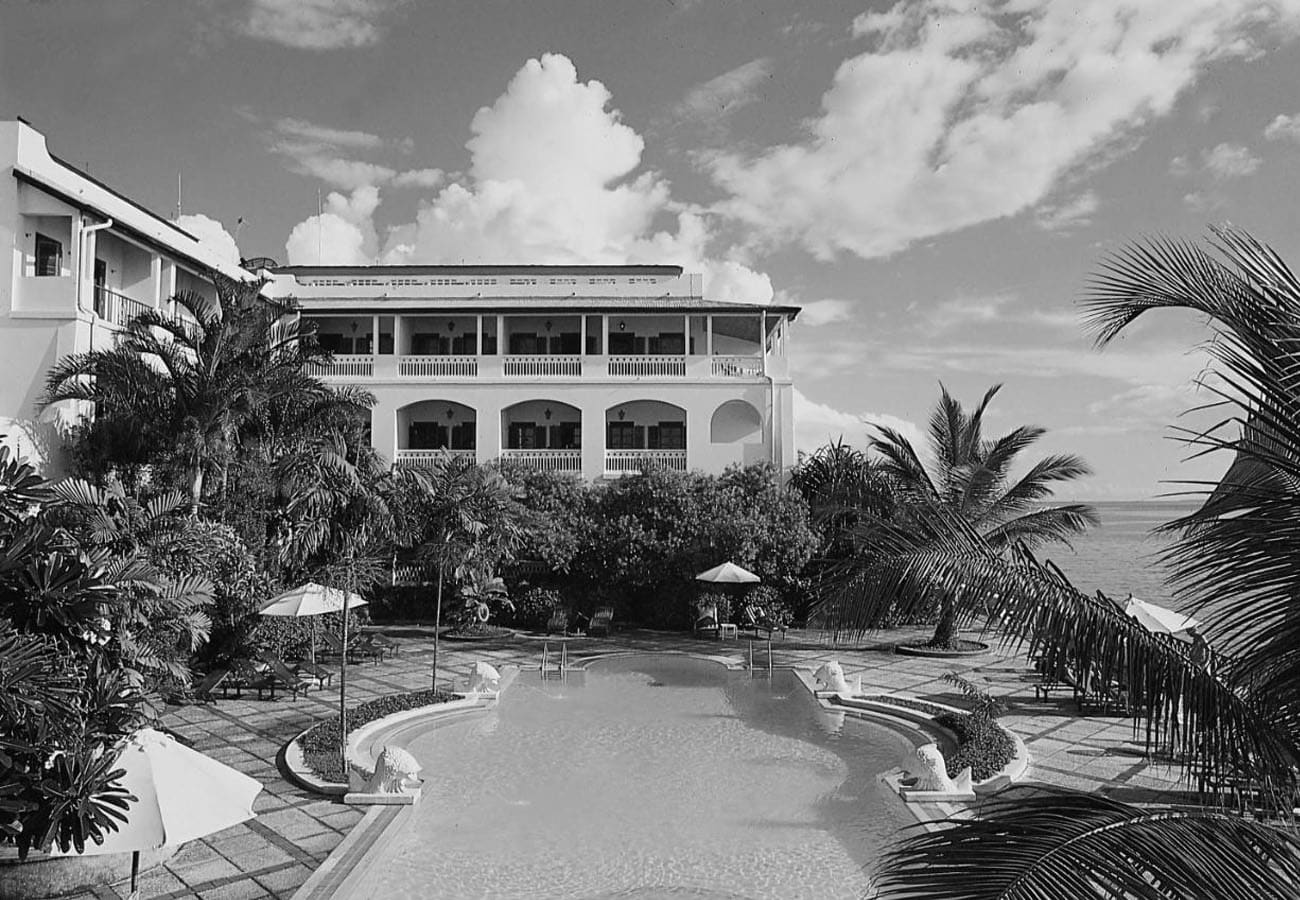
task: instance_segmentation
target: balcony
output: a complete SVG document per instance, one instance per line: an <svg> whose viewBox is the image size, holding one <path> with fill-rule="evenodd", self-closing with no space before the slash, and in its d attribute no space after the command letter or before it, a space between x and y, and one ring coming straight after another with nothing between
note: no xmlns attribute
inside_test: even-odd
<svg viewBox="0 0 1300 900"><path fill-rule="evenodd" d="M686 357L677 355L632 355L630 356L609 356L608 361L608 374L612 377L620 378L633 377L686 377Z"/></svg>
<svg viewBox="0 0 1300 900"><path fill-rule="evenodd" d="M442 355L404 355L399 357L398 374L403 377L422 378L477 378L479 370L478 357L465 355L450 356Z"/></svg>
<svg viewBox="0 0 1300 900"><path fill-rule="evenodd" d="M718 378L758 378L764 375L763 359L758 357L738 356L716 356L711 358L711 376Z"/></svg>
<svg viewBox="0 0 1300 900"><path fill-rule="evenodd" d="M476 450L470 449L397 449L395 453L394 465L402 467L433 467L446 458L466 460L472 463L476 461Z"/></svg>
<svg viewBox="0 0 1300 900"><path fill-rule="evenodd" d="M124 328L135 318L146 311L153 310L152 304L145 303L96 284L94 291L94 308L97 315L114 325Z"/></svg>
<svg viewBox="0 0 1300 900"><path fill-rule="evenodd" d="M332 358L332 362L319 364L308 364L305 369L309 375L325 378L371 378L374 373L374 356L370 354L335 354Z"/></svg>
<svg viewBox="0 0 1300 900"><path fill-rule="evenodd" d="M680 472L687 472L687 450L610 450L606 449L605 453L604 474L613 477L641 472L647 466L664 468Z"/></svg>
<svg viewBox="0 0 1300 900"><path fill-rule="evenodd" d="M503 358L503 372L506 377L582 377L582 357L578 355L508 355Z"/></svg>
<svg viewBox="0 0 1300 900"><path fill-rule="evenodd" d="M532 449L528 450L512 449L502 449L501 454L502 461L516 464L538 471L580 475L582 471L582 451L578 449Z"/></svg>

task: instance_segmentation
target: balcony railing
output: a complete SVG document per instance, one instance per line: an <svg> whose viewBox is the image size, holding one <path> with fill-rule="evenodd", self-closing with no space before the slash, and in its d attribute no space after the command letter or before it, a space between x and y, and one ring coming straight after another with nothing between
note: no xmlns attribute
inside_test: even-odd
<svg viewBox="0 0 1300 900"><path fill-rule="evenodd" d="M405 377L430 378L476 378L478 374L478 357L465 355L455 356L427 355L403 355L399 361L399 375Z"/></svg>
<svg viewBox="0 0 1300 900"><path fill-rule="evenodd" d="M605 452L605 475L614 476L638 472L648 466L656 466L682 472L687 471L687 452L683 450L607 450Z"/></svg>
<svg viewBox="0 0 1300 900"><path fill-rule="evenodd" d="M374 371L374 356L370 354L335 354L330 364L307 364L306 369L307 373L317 377L340 378L368 378L372 376Z"/></svg>
<svg viewBox="0 0 1300 900"><path fill-rule="evenodd" d="M430 467L436 464L442 459L447 457L465 459L473 462L476 458L476 450L470 449L397 449L395 453L394 465L404 467Z"/></svg>
<svg viewBox="0 0 1300 900"><path fill-rule="evenodd" d="M610 356L608 362L608 374L612 377L686 377L686 360L685 356L649 355L635 355L633 356Z"/></svg>
<svg viewBox="0 0 1300 900"><path fill-rule="evenodd" d="M123 327L139 315L154 308L151 304L145 303L96 284L94 294L94 309L99 316L115 325Z"/></svg>
<svg viewBox="0 0 1300 900"><path fill-rule="evenodd" d="M580 474L582 470L582 451L578 449L502 449L501 454L502 460L524 466L533 470L562 473Z"/></svg>
<svg viewBox="0 0 1300 900"><path fill-rule="evenodd" d="M757 357L737 356L716 356L711 358L711 373L713 377L730 378L746 378L761 377L763 373L763 360Z"/></svg>
<svg viewBox="0 0 1300 900"><path fill-rule="evenodd" d="M582 357L577 355L510 355L503 358L504 375L508 377L580 377L582 373Z"/></svg>

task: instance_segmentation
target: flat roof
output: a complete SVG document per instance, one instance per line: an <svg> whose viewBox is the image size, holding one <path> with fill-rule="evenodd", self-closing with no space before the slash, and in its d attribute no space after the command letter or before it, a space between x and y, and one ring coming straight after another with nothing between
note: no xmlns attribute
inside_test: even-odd
<svg viewBox="0 0 1300 900"><path fill-rule="evenodd" d="M670 311L689 311L719 313L771 312L796 317L802 308L794 306L721 301L692 297L584 297L561 296L529 298L511 297L442 297L434 298L375 296L341 297L298 297L294 299L302 313L310 315L336 314L341 315L400 313L404 314L436 316L452 310L463 313L525 311L530 313L597 312L604 310L624 312L637 311L654 314Z"/></svg>
<svg viewBox="0 0 1300 900"><path fill-rule="evenodd" d="M590 275L654 275L678 277L684 272L683 267L674 265L529 265L525 264L416 265L331 266L280 266L267 270L274 274L313 276L378 276L386 273L396 275L428 274L433 275L493 275L563 273Z"/></svg>

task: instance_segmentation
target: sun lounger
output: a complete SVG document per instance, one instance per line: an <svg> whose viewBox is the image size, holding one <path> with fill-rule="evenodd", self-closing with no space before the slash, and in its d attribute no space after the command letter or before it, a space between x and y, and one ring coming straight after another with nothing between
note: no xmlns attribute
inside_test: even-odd
<svg viewBox="0 0 1300 900"><path fill-rule="evenodd" d="M315 680L320 688L331 685L334 671L330 668L314 663L308 659L300 659L289 664L289 668L301 677Z"/></svg>
<svg viewBox="0 0 1300 900"><path fill-rule="evenodd" d="M289 690L295 700L300 693L305 695L309 689L310 685L289 668L279 657L269 653L262 653L257 656L268 668L263 674L271 679L272 683L270 687L272 699L274 699L274 690L276 686L281 686ZM259 688L259 697L261 692Z"/></svg>
<svg viewBox="0 0 1300 900"><path fill-rule="evenodd" d="M570 615L570 607L556 607L551 613L546 626L546 634L551 634L557 632L567 636L568 630L568 623Z"/></svg>
<svg viewBox="0 0 1300 900"><path fill-rule="evenodd" d="M352 641L347 648L348 659L353 662L368 659L376 663L382 661L383 651L372 645L367 645L357 641ZM337 634L329 631L324 631L323 636L327 652L335 656L342 655L343 651L342 641Z"/></svg>
<svg viewBox="0 0 1300 900"><path fill-rule="evenodd" d="M591 618L588 629L590 633L594 635L598 630L607 635L610 633L612 626L612 621L614 614L614 609L610 606L604 606L596 609Z"/></svg>
<svg viewBox="0 0 1300 900"><path fill-rule="evenodd" d="M206 703L216 701L212 693L230 677L230 670L223 668L218 668L210 671L201 678L193 682L191 686L190 695L195 702Z"/></svg>
<svg viewBox="0 0 1300 900"><path fill-rule="evenodd" d="M400 654L400 643L379 632L367 631L363 633L363 640L390 656L394 656Z"/></svg>
<svg viewBox="0 0 1300 900"><path fill-rule="evenodd" d="M716 605L709 604L707 605L697 605L696 610L697 614L692 626L692 634L704 634L716 638L720 638L720 631Z"/></svg>
<svg viewBox="0 0 1300 900"><path fill-rule="evenodd" d="M758 637L760 632L765 632L762 636L769 640L774 632L780 631L783 641L785 637L786 628L770 619L763 610L749 604L742 610L742 620L738 627L742 630L752 631L755 637Z"/></svg>

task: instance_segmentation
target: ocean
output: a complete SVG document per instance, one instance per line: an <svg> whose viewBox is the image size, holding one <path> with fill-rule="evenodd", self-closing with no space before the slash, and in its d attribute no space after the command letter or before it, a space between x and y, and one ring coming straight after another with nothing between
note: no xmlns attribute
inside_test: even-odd
<svg viewBox="0 0 1300 900"><path fill-rule="evenodd" d="M1159 553L1170 544L1169 539L1151 535L1153 528L1185 515L1197 508L1196 503L1161 501L1093 502L1102 523L1074 541L1072 550L1059 545L1046 547L1039 551L1039 557L1052 560L1077 588L1091 594L1098 590L1115 599L1124 599L1129 594L1167 606L1175 606L1167 579L1167 571L1158 561Z"/></svg>

